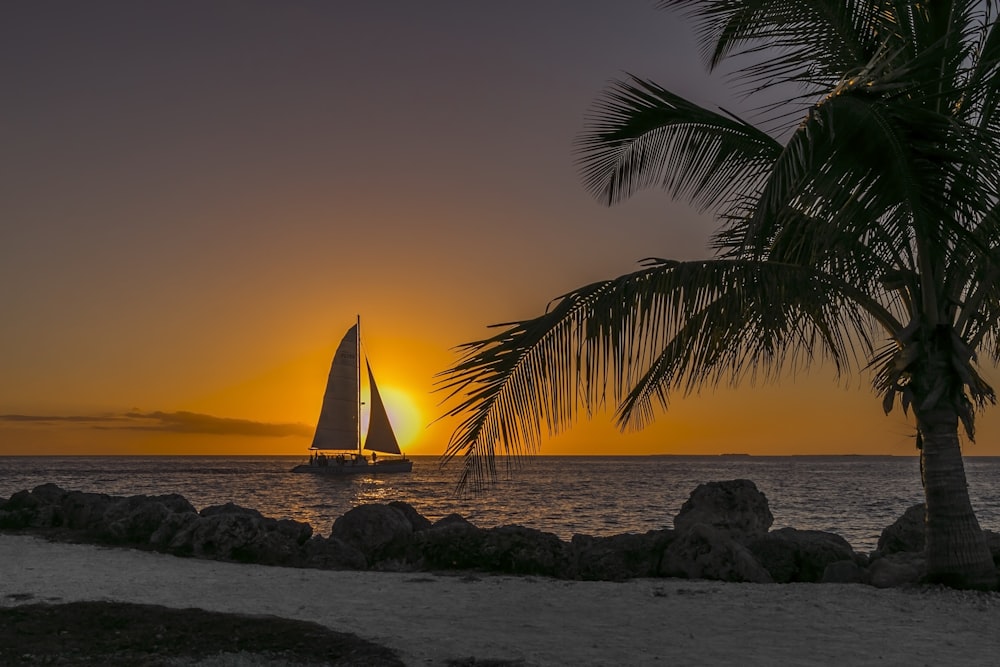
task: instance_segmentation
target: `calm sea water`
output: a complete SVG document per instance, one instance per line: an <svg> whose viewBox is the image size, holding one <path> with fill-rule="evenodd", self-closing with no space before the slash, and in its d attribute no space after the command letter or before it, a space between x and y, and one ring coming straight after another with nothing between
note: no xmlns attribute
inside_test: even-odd
<svg viewBox="0 0 1000 667"><path fill-rule="evenodd" d="M198 508L229 502L255 508L267 516L310 522L316 532L328 535L334 519L358 504L396 500L406 501L431 520L456 512L482 527L515 523L555 533L566 540L574 534L609 535L671 527L673 516L699 483L744 478L752 480L768 498L776 527L825 530L844 536L858 552L873 550L881 531L911 505L923 501L916 457L668 457L540 457L532 460L510 480L504 480L485 496L465 497L456 496L457 467L440 467L437 457L416 457L412 474L337 478L289 473L302 457L0 457L0 497L6 498L17 491L52 481L65 489L121 495L180 493ZM982 527L1000 531L1000 458L966 458L970 491Z"/></svg>

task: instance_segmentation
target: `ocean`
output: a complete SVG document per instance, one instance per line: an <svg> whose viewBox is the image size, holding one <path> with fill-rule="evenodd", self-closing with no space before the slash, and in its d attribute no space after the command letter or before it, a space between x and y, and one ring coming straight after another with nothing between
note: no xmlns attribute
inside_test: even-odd
<svg viewBox="0 0 1000 667"><path fill-rule="evenodd" d="M699 483L743 478L752 480L767 497L774 519L773 528L789 527L830 531L845 537L858 552L874 550L881 530L922 499L917 457L821 456L772 457L724 456L594 457L537 457L482 496L459 496L456 491L459 464L442 467L437 457L415 457L411 474L347 477L325 477L289 472L303 457L160 457L0 457L0 499L51 481L65 489L120 495L181 493L197 508L230 502L260 510L266 516L309 522L317 533L328 535L334 519L356 505L399 500L409 503L432 521L455 512L484 528L514 523L554 533L567 541L576 533L600 536L668 528L683 502ZM1000 457L972 457L965 460L971 496L982 527L1000 531Z"/></svg>

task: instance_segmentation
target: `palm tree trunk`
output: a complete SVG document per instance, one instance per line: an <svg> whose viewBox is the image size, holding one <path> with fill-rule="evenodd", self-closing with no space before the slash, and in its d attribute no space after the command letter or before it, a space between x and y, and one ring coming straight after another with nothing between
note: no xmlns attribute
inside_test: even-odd
<svg viewBox="0 0 1000 667"><path fill-rule="evenodd" d="M991 589L997 585L997 571L983 533L979 525L970 501L958 432L958 417L953 410L940 405L932 410L917 412L918 426L922 437L921 464L926 507L926 540L927 580L959 588Z"/></svg>

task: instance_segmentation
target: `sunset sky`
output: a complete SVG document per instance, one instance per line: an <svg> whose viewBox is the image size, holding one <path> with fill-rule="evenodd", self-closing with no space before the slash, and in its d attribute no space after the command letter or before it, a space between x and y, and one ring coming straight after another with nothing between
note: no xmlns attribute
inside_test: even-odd
<svg viewBox="0 0 1000 667"><path fill-rule="evenodd" d="M535 316L550 299L582 284L632 271L644 257L702 258L715 222L655 191L615 208L602 207L583 189L571 147L594 100L608 81L627 72L647 77L697 102L751 114L752 103L734 98L724 76L707 74L686 22L644 0L549 0L545 2L384 1L378 2L210 0L5 3L0 12L0 75L5 93L0 115L0 309L0 454L304 454L310 440L332 354L341 336L360 313L366 348L408 454L442 454L453 424L443 420L433 377L455 361L453 346L488 335L487 325ZM647 431L620 435L604 416L545 442L543 454L754 453L913 453L912 425L899 413L885 418L864 374L837 382L829 368L821 367L776 387L726 389L679 401ZM966 453L1000 455L1000 414L983 415L978 442Z"/></svg>

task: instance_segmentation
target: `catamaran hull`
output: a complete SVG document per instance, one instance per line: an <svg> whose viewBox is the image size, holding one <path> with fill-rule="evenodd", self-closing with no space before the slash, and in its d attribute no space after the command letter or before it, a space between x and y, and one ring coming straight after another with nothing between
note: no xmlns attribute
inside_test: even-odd
<svg viewBox="0 0 1000 667"><path fill-rule="evenodd" d="M375 464L353 464L349 462L342 465L333 460L330 465L324 466L303 464L296 466L292 469L292 473L303 473L334 476L343 475L374 474L407 473L412 471L412 461L404 460L400 461L380 461Z"/></svg>

